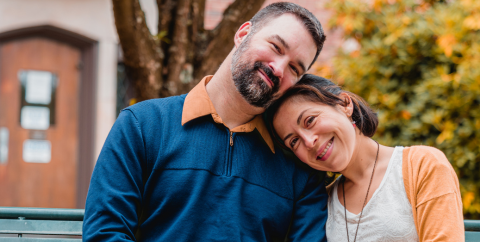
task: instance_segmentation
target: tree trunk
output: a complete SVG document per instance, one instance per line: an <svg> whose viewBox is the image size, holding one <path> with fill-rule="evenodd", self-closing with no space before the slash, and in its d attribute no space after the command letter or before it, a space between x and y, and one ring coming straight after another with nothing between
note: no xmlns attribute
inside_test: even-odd
<svg viewBox="0 0 480 242"><path fill-rule="evenodd" d="M266 0L235 0L224 12L222 21L212 30L204 30L204 16L206 0L157 0L159 16L157 36L152 36L147 27L144 14L140 7L139 0L112 0L116 27L121 45L128 78L132 81L135 91L136 100L141 101L153 98L164 97L186 93L193 87L206 75L213 74L234 46L233 37L239 26L250 19L260 8Z"/></svg>
<svg viewBox="0 0 480 242"><path fill-rule="evenodd" d="M159 48L149 31L145 21L145 17L143 12L140 7L138 0L113 0L113 7L116 27L123 53L124 61L127 70L128 76L134 85L135 89L135 94L138 101L159 97L159 91L162 86L162 77L161 73L162 69L163 50Z"/></svg>

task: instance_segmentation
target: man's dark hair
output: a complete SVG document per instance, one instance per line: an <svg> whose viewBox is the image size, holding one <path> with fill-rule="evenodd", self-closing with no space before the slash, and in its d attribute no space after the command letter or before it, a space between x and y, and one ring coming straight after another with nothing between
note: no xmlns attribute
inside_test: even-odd
<svg viewBox="0 0 480 242"><path fill-rule="evenodd" d="M284 14L292 14L298 18L304 25L308 31L311 35L317 47L317 51L315 57L311 63L308 68L308 70L316 60L319 54L323 47L326 37L324 33L323 29L320 23L316 17L312 13L306 9L296 4L287 2L277 2L269 5L262 9L256 14L253 17L250 21L252 24L252 36L269 22L274 19Z"/></svg>

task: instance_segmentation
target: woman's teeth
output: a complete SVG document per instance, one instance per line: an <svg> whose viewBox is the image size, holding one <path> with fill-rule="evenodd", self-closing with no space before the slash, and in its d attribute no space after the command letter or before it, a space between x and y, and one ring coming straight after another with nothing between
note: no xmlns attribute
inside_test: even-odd
<svg viewBox="0 0 480 242"><path fill-rule="evenodd" d="M329 142L324 150L317 158L320 159L326 154L331 145L333 141L333 137Z"/></svg>

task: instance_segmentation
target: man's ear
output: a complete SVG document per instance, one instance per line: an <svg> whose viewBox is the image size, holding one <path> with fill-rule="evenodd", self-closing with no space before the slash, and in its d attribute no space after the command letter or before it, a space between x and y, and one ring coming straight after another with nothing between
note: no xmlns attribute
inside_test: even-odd
<svg viewBox="0 0 480 242"><path fill-rule="evenodd" d="M345 106L340 106L343 112L349 117L351 117L353 113L354 106L353 105L352 98L346 93L342 93L338 96L348 104Z"/></svg>
<svg viewBox="0 0 480 242"><path fill-rule="evenodd" d="M252 23L249 21L241 25L239 29L237 31L234 37L234 39L235 47L238 48L238 47L241 43L247 36L250 32L251 31Z"/></svg>

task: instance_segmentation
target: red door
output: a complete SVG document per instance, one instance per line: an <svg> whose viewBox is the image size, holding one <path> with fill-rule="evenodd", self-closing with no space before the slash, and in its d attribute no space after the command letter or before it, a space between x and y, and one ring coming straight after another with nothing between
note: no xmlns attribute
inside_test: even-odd
<svg viewBox="0 0 480 242"><path fill-rule="evenodd" d="M6 42L0 45L0 206L41 207L76 208L78 161L78 126L79 86L80 74L79 67L81 56L81 52L78 48L46 38L34 37ZM51 98L46 98L48 89Z"/></svg>

